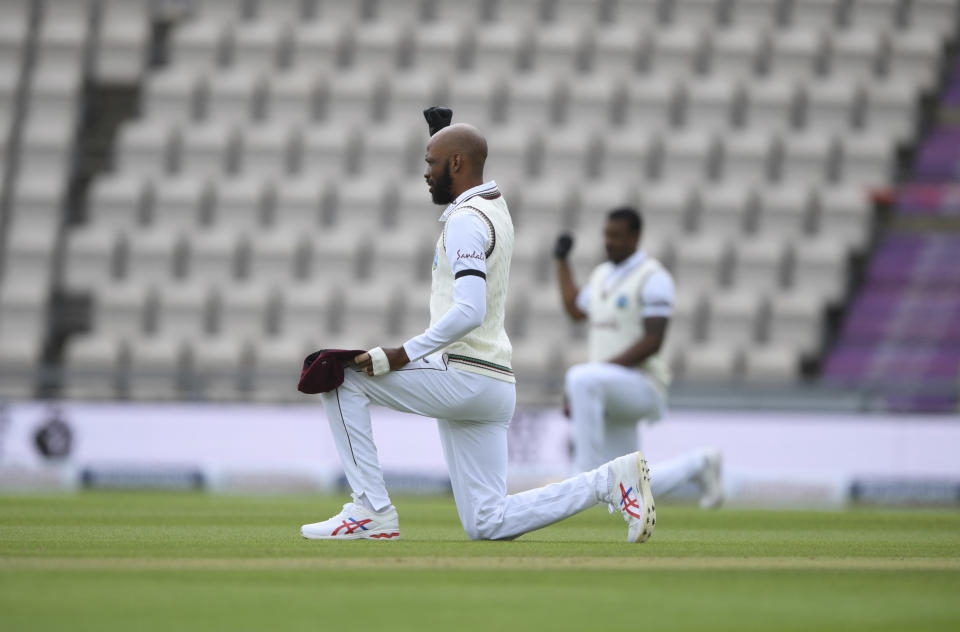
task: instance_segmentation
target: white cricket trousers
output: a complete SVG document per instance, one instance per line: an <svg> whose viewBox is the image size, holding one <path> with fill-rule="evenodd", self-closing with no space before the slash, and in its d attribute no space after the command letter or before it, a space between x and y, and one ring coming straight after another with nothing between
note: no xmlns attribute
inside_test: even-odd
<svg viewBox="0 0 960 632"><path fill-rule="evenodd" d="M601 466L558 483L508 496L506 492L508 427L514 413L516 392L514 384L447 366L440 355L435 355L381 376L371 377L352 367L346 367L344 383L337 389L322 395L322 400L354 500L361 503L363 498L377 511L390 505L373 437L369 405L375 404L436 419L460 520L470 539L509 539L556 522L598 504L608 493L609 467Z"/></svg>
<svg viewBox="0 0 960 632"><path fill-rule="evenodd" d="M663 397L641 371L610 363L586 363L572 366L566 374L566 391L573 428L574 446L574 467L576 471L584 471L624 454L640 449L637 428L638 420L657 421L663 417L666 407ZM687 482L697 479L706 465L705 451L698 450L670 460L650 464L651 490L655 497L669 492Z"/></svg>

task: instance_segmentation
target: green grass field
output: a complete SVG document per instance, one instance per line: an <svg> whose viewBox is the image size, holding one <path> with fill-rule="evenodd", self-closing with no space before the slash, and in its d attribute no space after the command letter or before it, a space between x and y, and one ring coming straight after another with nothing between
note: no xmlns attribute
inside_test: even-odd
<svg viewBox="0 0 960 632"><path fill-rule="evenodd" d="M299 524L326 518L338 510L342 497L242 497L155 493L86 493L78 495L0 498L0 630L287 630L654 630L960 630L960 512L855 510L839 512L721 510L711 513L684 506L659 505L657 531L646 545L626 545L624 521L599 508L512 542L472 542L462 533L451 498L399 498L402 541L315 542L299 537Z"/></svg>

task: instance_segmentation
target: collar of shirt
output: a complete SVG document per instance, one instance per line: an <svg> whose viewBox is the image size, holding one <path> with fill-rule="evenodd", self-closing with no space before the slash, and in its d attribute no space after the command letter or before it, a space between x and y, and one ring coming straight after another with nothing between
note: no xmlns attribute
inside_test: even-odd
<svg viewBox="0 0 960 632"><path fill-rule="evenodd" d="M492 180L467 190L460 194L452 203L448 205L439 219L440 222L445 222L449 216L458 206L475 196L496 191L498 185Z"/></svg>
<svg viewBox="0 0 960 632"><path fill-rule="evenodd" d="M638 249L634 254L618 264L614 264L612 272L607 277L604 283L605 288L609 288L616 284L627 274L641 264L646 258L646 254L642 249Z"/></svg>

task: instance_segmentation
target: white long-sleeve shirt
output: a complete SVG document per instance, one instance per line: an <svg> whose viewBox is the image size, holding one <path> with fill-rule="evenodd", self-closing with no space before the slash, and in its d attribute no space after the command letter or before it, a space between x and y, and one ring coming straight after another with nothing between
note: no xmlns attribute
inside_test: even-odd
<svg viewBox="0 0 960 632"><path fill-rule="evenodd" d="M486 264L485 253L489 245L489 235L487 225L475 213L459 213L447 219L446 234L446 257L456 278L454 285L454 305L445 315L423 333L405 342L403 346L410 361L422 358L443 348L462 337L482 323L486 313ZM461 271L473 271L469 274L457 276ZM472 189L459 196L463 198L471 193Z"/></svg>

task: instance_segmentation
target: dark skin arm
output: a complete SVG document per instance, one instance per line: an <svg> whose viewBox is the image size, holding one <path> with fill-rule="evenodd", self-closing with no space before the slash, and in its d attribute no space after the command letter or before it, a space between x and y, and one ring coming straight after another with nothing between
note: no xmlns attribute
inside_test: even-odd
<svg viewBox="0 0 960 632"><path fill-rule="evenodd" d="M391 371L399 369L409 363L409 359L404 348L400 346L401 347L389 348L384 347L383 350L388 358ZM372 359L368 353L364 353L355 357L354 360L367 375L372 376L373 370Z"/></svg>
<svg viewBox="0 0 960 632"><path fill-rule="evenodd" d="M579 321L585 319L587 315L576 306L576 298L579 292L579 288L577 287L573 278L572 271L566 259L557 259L557 274L563 305L569 316L574 320Z"/></svg>
<svg viewBox="0 0 960 632"><path fill-rule="evenodd" d="M610 363L617 364L628 367L636 366L660 350L664 339L669 319L662 317L644 318L644 327L645 335L639 340L621 353L609 360Z"/></svg>

